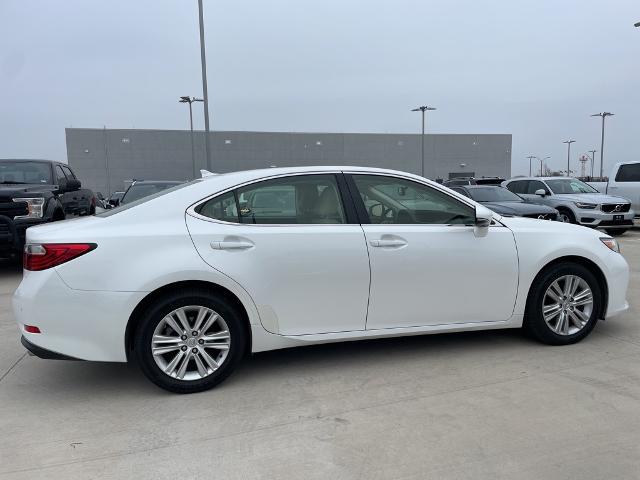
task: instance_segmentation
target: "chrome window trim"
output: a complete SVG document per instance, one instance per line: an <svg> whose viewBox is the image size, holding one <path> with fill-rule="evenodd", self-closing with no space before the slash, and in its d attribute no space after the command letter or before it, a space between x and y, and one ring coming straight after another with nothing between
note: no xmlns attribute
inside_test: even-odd
<svg viewBox="0 0 640 480"><path fill-rule="evenodd" d="M231 191L253 184L275 179L300 176L321 175L335 175L343 172L339 170L325 170L323 171L297 172L274 175L248 181L227 188L198 201L189 206L186 211L186 214L198 219L214 223L236 226L267 227L308 227L312 226L321 227L352 226L361 225L358 223L311 224L257 224L249 223L229 222L205 216L196 212L195 209L202 204L212 199L225 194ZM344 205L341 196L340 201L344 211ZM340 195L340 188L337 184L338 192Z"/></svg>
<svg viewBox="0 0 640 480"><path fill-rule="evenodd" d="M459 198L445 190L446 187L435 186L410 176L377 172L356 171L348 170L324 170L322 171L298 172L273 175L250 180L224 189L210 195L191 204L187 209L185 214L197 219L213 223L234 226L269 227L321 227L352 226L377 225L375 224L345 223L327 224L256 224L233 222L229 222L205 216L196 212L195 209L202 204L214 198L225 194L229 192L252 184L274 179L298 176L320 175L325 174L333 175L341 173L351 175L371 175L402 179L421 184L427 187L435 189L475 210L475 205L467 200L470 200L461 194ZM385 224L387 225L407 227L414 227L418 226L423 227L453 227L458 228L462 227L475 228L475 225L457 224ZM505 227L502 223L494 218L490 227Z"/></svg>

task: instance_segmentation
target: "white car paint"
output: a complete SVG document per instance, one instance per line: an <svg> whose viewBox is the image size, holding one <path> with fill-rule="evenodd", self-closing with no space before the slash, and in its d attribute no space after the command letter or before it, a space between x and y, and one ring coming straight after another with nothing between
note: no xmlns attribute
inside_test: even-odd
<svg viewBox="0 0 640 480"><path fill-rule="evenodd" d="M201 201L236 186L279 176L334 172L364 173L397 176L428 185L479 209L487 210L473 201L438 184L407 173L360 167L310 167L255 170L211 176L110 216L83 218L28 229L27 243L93 242L99 246L90 253L46 271L26 272L13 300L18 325L38 325L42 334L22 333L34 345L82 360L126 361L125 332L134 309L151 291L176 282L196 280L219 285L237 297L246 310L251 330L252 352L316 343L450 331L520 327L531 282L546 264L563 256L578 256L594 262L605 276L609 292L606 317L625 311L628 267L623 257L601 244L602 233L574 225L494 215L493 225L480 231L478 227L418 225L243 225L213 221L196 215L192 208ZM246 249L220 250L211 246L228 240L250 245ZM374 249L372 241L399 239L408 244Z"/></svg>
<svg viewBox="0 0 640 480"><path fill-rule="evenodd" d="M610 173L607 182L586 182L602 193L623 197L631 202L631 208L636 212L640 212L640 161L632 161L628 162L620 162L615 164Z"/></svg>

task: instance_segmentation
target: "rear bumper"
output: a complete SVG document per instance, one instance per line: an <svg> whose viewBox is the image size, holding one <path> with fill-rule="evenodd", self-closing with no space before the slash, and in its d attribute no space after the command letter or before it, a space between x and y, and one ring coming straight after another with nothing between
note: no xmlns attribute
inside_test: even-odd
<svg viewBox="0 0 640 480"><path fill-rule="evenodd" d="M68 360L79 360L76 358L72 357L55 352L38 346L30 342L22 335L21 340L22 345L27 349L30 354L43 359Z"/></svg>
<svg viewBox="0 0 640 480"><path fill-rule="evenodd" d="M127 360L125 345L125 331L131 313L140 300L145 296L145 292L116 292L75 290L68 287L54 269L34 272L25 271L23 279L13 296L14 317L19 326L25 341L39 349L37 352L28 347L36 355L44 351L80 360L122 362ZM35 334L24 331L24 325L37 326L42 333Z"/></svg>

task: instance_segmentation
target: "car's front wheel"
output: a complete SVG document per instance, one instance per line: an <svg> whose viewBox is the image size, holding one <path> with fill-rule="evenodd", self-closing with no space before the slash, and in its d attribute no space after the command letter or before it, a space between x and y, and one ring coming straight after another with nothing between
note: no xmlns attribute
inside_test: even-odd
<svg viewBox="0 0 640 480"><path fill-rule="evenodd" d="M559 214L558 219L558 220L565 223L571 223L575 224L576 220L575 216L571 210L565 208L562 208L558 209Z"/></svg>
<svg viewBox="0 0 640 480"><path fill-rule="evenodd" d="M134 351L139 364L144 374L154 383L164 389L178 393L193 393L210 389L229 376L243 357L246 343L246 334L242 318L235 308L223 299L201 290L183 290L164 298L145 313L139 323L134 341Z"/></svg>
<svg viewBox="0 0 640 480"><path fill-rule="evenodd" d="M542 272L534 281L528 299L524 322L524 328L534 337L544 343L555 345L563 345L578 342L588 335L597 322L602 306L602 289L597 279L593 273L582 265L571 263L563 263L554 265Z"/></svg>

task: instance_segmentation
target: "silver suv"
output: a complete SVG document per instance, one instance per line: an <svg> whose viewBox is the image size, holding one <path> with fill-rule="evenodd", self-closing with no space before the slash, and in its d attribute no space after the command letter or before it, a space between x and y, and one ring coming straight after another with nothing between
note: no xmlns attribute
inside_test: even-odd
<svg viewBox="0 0 640 480"><path fill-rule="evenodd" d="M560 220L591 227L602 228L610 235L620 235L633 226L634 213L629 200L623 198L600 193L589 185L575 178L567 177L532 177L513 179L503 182L503 186L522 197L528 202L548 205L558 210Z"/></svg>

